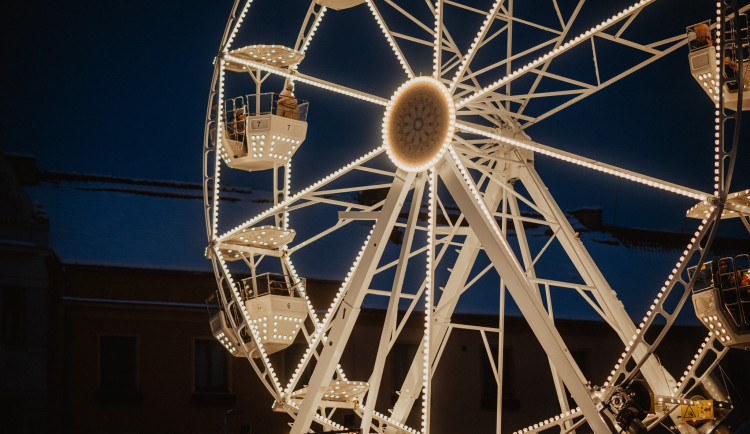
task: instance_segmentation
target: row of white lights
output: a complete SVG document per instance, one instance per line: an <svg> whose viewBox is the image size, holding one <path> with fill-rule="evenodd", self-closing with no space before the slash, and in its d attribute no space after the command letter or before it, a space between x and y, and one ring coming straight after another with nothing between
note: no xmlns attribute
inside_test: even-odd
<svg viewBox="0 0 750 434"><path fill-rule="evenodd" d="M357 268L372 235L371 230L362 246L351 267L326 313L322 322L318 323L315 331L309 345L294 372L283 394L291 394L291 388L297 381L313 350L320 341L326 342L327 338L324 332L339 304L342 299L343 293L349 282L354 272Z"/></svg>
<svg viewBox="0 0 750 434"><path fill-rule="evenodd" d="M308 309L308 315L310 315L314 323L316 330L319 326L320 322L316 312L304 288L300 284L300 292L306 302ZM290 257L285 255L284 257L286 265L293 277L295 281L302 282ZM298 379L293 377L290 380L285 389L285 393L289 393ZM296 377L306 363L305 356L303 356L300 361L295 372ZM340 378L346 380L346 376L339 363L337 366L337 371ZM285 213L287 217L288 220L288 213Z"/></svg>
<svg viewBox="0 0 750 434"><path fill-rule="evenodd" d="M269 377L272 379L276 392L280 394L283 389L261 340L262 337L257 329L259 327L253 324L253 319L251 318L235 282L231 276L226 263L219 248L214 250L218 260L230 286L235 302L239 305L244 319L252 335L253 340L260 355ZM246 345L242 343L243 347Z"/></svg>
<svg viewBox="0 0 750 434"><path fill-rule="evenodd" d="M710 348L711 335L709 332L709 336L705 338L698 351L684 371L682 376L677 384L673 387L673 393L679 393L686 379L693 377L696 369L703 355L707 348Z"/></svg>
<svg viewBox="0 0 750 434"><path fill-rule="evenodd" d="M459 67L456 71L450 87L450 91L453 92L458 84L459 80L464 72L470 59L472 58L478 45L484 38L490 26L503 3L505 0L496 0L486 17L477 35L474 39L469 49L464 56L462 61Z"/></svg>
<svg viewBox="0 0 750 434"><path fill-rule="evenodd" d="M721 136L720 131L721 125L719 97L719 85L720 63L721 65L720 55L717 50L715 62L715 79L710 81L713 86L713 98L715 102L715 130L714 137L715 151L714 194L719 196L719 164L720 166ZM673 394L678 392L686 378L693 375L701 356L710 340L710 334L701 345L698 351L693 358L677 384L672 390ZM719 33L721 26L721 3L717 1L717 30L716 45L720 47L720 38ZM721 329L717 328L711 332L720 338L721 342L728 342L731 338L726 334L725 329ZM626 352L615 367L605 386L611 381L625 356L630 356L632 352L631 348L626 347ZM686 256L708 220L705 218L699 228L684 254ZM704 321L711 330L714 322L721 328L721 324L716 316L710 318L706 317ZM644 322L649 317L655 306L653 304L648 312ZM636 334L640 334L645 325L642 322ZM662 291L658 294L660 299L663 295L666 287L662 287ZM701 79L708 79L709 74L705 74L699 77ZM706 214L712 214L715 210L712 206ZM656 301L654 302L660 306L663 302L663 298L661 302ZM670 283L673 275L670 275L670 280L664 284ZM630 342L630 346L632 346L636 336L634 335L634 340ZM677 265L680 266L684 256ZM703 82L704 86L707 86L708 82ZM676 268L672 273L676 273ZM725 332L720 334L720 330ZM702 199L705 203L706 198Z"/></svg>
<svg viewBox="0 0 750 434"><path fill-rule="evenodd" d="M326 184L336 178L348 172L357 166L380 154L385 149L381 146L370 151L362 156L333 172L292 196L275 206L263 212L230 230L217 238L218 241L222 241L236 234L243 229L250 227L259 221L266 218L271 215L279 212L308 193Z"/></svg>
<svg viewBox="0 0 750 434"><path fill-rule="evenodd" d="M425 278L425 308L423 344L423 384L422 407L422 433L429 433L429 410L431 398L430 381L430 335L432 316L433 268L434 267L433 260L435 252L434 234L435 232L435 194L437 187L436 169L432 168L429 172L428 205L427 238L426 273Z"/></svg>
<svg viewBox="0 0 750 434"><path fill-rule="evenodd" d="M344 426L337 423L332 420L321 415L316 411L313 416L319 423L326 425L334 429L339 430L344 430L345 428ZM300 407L291 401L287 401L287 405L292 407L299 411Z"/></svg>
<svg viewBox="0 0 750 434"><path fill-rule="evenodd" d="M230 55L226 55L225 59L233 62L281 76L297 82L302 82L317 87L347 96L380 105L385 106L388 101L382 98L329 83L317 80L310 77L296 74L294 71L289 72L284 69L275 67L262 63L240 58Z"/></svg>
<svg viewBox="0 0 750 434"><path fill-rule="evenodd" d="M234 354L237 350L237 349L232 343L227 335L223 331L221 332L215 336L218 341L231 353L229 354Z"/></svg>
<svg viewBox="0 0 750 434"><path fill-rule="evenodd" d="M456 118L454 105L449 92L437 79L426 76L421 76L412 79L405 82L396 90L386 106L386 110L384 116L381 129L381 135L383 142L383 146L392 162L399 168L408 172L421 172L433 166L445 153L452 140L456 126ZM449 109L449 126L444 140L439 151L435 154L431 160L419 166L409 166L398 160L392 149L392 145L389 140L389 135L391 119L391 111L393 110L394 102L397 101L404 90L416 83L430 83L440 90L443 97Z"/></svg>
<svg viewBox="0 0 750 434"><path fill-rule="evenodd" d="M236 23L235 23L231 33L223 49L225 53L230 49L236 35L243 22L247 12L253 0L247 0L238 18Z"/></svg>
<svg viewBox="0 0 750 434"><path fill-rule="evenodd" d="M700 194L675 186L630 173L624 171L613 167L608 167L600 163L596 163L579 158L526 142L505 137L501 135L486 131L461 122L456 122L457 129L476 134L515 146L533 151L540 154L548 156L607 174L615 176L648 186L660 189L680 195L699 200L704 200L708 198L707 193Z"/></svg>
<svg viewBox="0 0 750 434"><path fill-rule="evenodd" d="M513 432L513 434L520 434L539 431L540 430L545 429L552 424L559 425L565 421L575 417L580 414L580 407L570 410L540 422L534 424L517 431Z"/></svg>
<svg viewBox="0 0 750 434"><path fill-rule="evenodd" d="M402 430L406 431L412 434L418 434L420 432L383 414L377 411L373 411L373 414L376 418L386 422L391 425L395 425Z"/></svg>
<svg viewBox="0 0 750 434"><path fill-rule="evenodd" d="M443 0L436 0L434 4L434 13L435 17L434 28L434 39L433 62L433 76L435 79L439 79L440 75L442 43L442 10Z"/></svg>
<svg viewBox="0 0 750 434"><path fill-rule="evenodd" d="M622 356L618 361L604 386L607 387L619 370L620 364L632 357L632 353L635 348L633 345L636 339L637 335L641 335L643 328L648 326L653 321L648 319L656 307L661 308L667 288L671 290L673 285L672 280L675 273L680 269L685 257L690 253L696 240L701 236L708 219L703 219L701 224L688 245L676 267L669 276L668 280L662 288L657 298L651 306L639 327ZM715 116L715 168L715 189L714 194L718 196L719 192L719 168L720 150L721 144L720 140L721 136L720 131L721 122L720 115L720 105L718 101L714 104L716 109ZM686 377L692 373L697 365L696 364L710 339L708 337L702 344L698 351L693 358L676 387L673 388L672 392L677 393ZM716 76L712 83L714 86L713 98L716 102L719 98L719 90L720 56L717 51L715 62L716 66L715 70ZM716 45L720 46L719 30L721 27L721 21L719 17L717 20L717 32ZM720 17L721 11L721 3L717 1L717 15ZM715 213L715 207L709 207L708 215ZM706 201L707 198L700 198L700 200ZM726 337L722 337L723 343Z"/></svg>
<svg viewBox="0 0 750 434"><path fill-rule="evenodd" d="M403 69L409 78L414 78L414 75L400 50L396 44L389 30L385 24L380 14L375 7L372 0L366 0L368 6L379 26L382 32L386 38L392 50L396 56Z"/></svg>
<svg viewBox="0 0 750 434"><path fill-rule="evenodd" d="M215 151L213 196L212 211L212 230L211 232L212 238L215 238L218 231L219 193L221 166L221 154L227 145L223 144L222 134L217 134L217 143ZM219 131L224 131L223 114L223 108L224 94L225 62L222 58L219 63L218 91L217 118L219 124L217 127Z"/></svg>
<svg viewBox="0 0 750 434"><path fill-rule="evenodd" d="M613 380L623 371L626 365L626 361L631 359L636 348L640 344L648 346L643 337L645 331L655 319L654 312L660 311L665 315L662 305L673 288L675 283L682 280L677 272L682 272L685 263L698 249L695 243L704 236L710 226L705 226L708 220L704 219L698 228L683 254L664 283L653 302L647 311L642 321L618 360L603 386L603 388L608 388ZM606 398L610 397L612 389L607 390ZM673 311L672 316L678 313ZM712 207L711 212L716 211ZM653 347L651 350L647 356L653 351Z"/></svg>
<svg viewBox="0 0 750 434"><path fill-rule="evenodd" d="M715 65L714 71L715 77L712 81L714 93L713 98L715 105L714 160L714 195L719 197L720 193L721 158L723 145L721 141L723 137L721 114L721 104L722 96L720 96L721 52L721 37L722 27L721 12L722 8L721 1L716 1L716 13L717 17L716 24L715 46L719 48L715 52L715 57L714 61Z"/></svg>
<svg viewBox="0 0 750 434"><path fill-rule="evenodd" d="M655 0L641 0L581 34L557 47L540 57L532 61L508 75L496 81L462 100L457 105L458 109L482 96L495 90L510 81L514 79L553 57L572 48L590 37L629 15L636 12Z"/></svg>

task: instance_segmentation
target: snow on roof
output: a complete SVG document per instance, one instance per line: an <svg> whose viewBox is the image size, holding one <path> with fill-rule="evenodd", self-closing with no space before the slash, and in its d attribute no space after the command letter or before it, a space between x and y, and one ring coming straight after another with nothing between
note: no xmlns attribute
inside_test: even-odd
<svg viewBox="0 0 750 434"><path fill-rule="evenodd" d="M210 262L204 256L207 238L203 214L202 185L191 183L131 179L104 176L45 172L37 185L24 187L32 199L42 204L50 221L50 244L64 264L100 265L157 269L207 271L212 269ZM241 202L251 197L266 197L263 193L254 194L250 189L231 188L224 192L222 203Z"/></svg>
<svg viewBox="0 0 750 434"><path fill-rule="evenodd" d="M51 246L64 264L96 265L169 270L212 271L211 262L204 257L207 237L203 211L202 186L196 183L130 179L105 176L44 172L38 184L25 187L30 197L42 204L49 218L50 227L49 236ZM655 243L656 232L619 228L602 225L596 219L596 210L589 210L583 218L578 210L568 214L574 229L598 266L629 312L637 314L646 310L677 260L687 241L684 234L664 234ZM297 269L302 277L335 280L344 279L373 222L361 221L350 224L347 229L322 238L292 256ZM267 207L272 197L270 192L231 187L222 192L220 204L223 219L233 226ZM561 249L556 253L551 249L545 260L552 265L550 274L539 277L572 281L581 278ZM467 313L497 313L497 303L483 294L467 291L456 311ZM563 303L555 312L556 317L587 319L596 318L593 310ZM299 235L316 233L324 229L313 218L304 220L297 219L291 222ZM529 244L541 247L550 238L544 226L528 230Z"/></svg>

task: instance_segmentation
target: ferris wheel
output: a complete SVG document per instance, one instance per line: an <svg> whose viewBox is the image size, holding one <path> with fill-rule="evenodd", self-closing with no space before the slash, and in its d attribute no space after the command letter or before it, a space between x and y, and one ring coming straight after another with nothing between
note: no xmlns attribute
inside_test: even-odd
<svg viewBox="0 0 750 434"><path fill-rule="evenodd" d="M750 191L728 191L738 146L725 131L728 118L738 130L743 101L745 60L740 22L736 5L707 6L716 19L708 24L707 46L691 46L691 70L715 107L715 156L715 191L704 192L538 142L529 135L531 127L694 41L702 26L665 37L630 36L655 0L642 0L618 10L582 13L583 2L549 1L550 13L534 15L511 0L479 1L314 0L304 5L285 4L282 15L276 2L236 0L215 63L204 132L204 196L208 249L218 282L211 331L233 356L247 359L274 401L274 409L292 417L292 433L345 429L338 415L354 412L361 433L430 433L433 402L462 398L432 393L448 343L459 330L480 337L498 390L496 430L567 432L586 425L592 432L641 432L677 415L696 395L712 401L714 417L698 425L677 425L681 432L709 432L728 411L727 398L710 375L729 348L750 345L750 317L743 317L744 299L709 281L705 265L719 220L737 217L749 228ZM676 261L646 312L628 312L582 242L535 167L535 159L547 158L696 201L688 215L699 218L693 238ZM510 312L522 315L547 357L559 410L519 428L502 425L504 318ZM315 135L314 113L337 110L299 98L304 95L325 95L317 100L346 101L347 108L378 107L379 118L358 120L377 133L350 147L359 152L352 161L339 164L329 156L296 160L300 148L322 146L306 139ZM556 305L590 308L623 343L608 378L586 378L555 322ZM315 51L316 33L323 33L328 21L349 23L355 19L367 19L354 28L378 32L353 43L388 46L388 59L380 59L368 68L388 71L377 94L377 84L325 70L326 60L308 58L315 53L332 54L338 47ZM700 280L705 300L693 298L697 314L710 331L682 372L669 373L654 354ZM379 308L385 314L371 343L373 356L354 376L343 365L367 307ZM261 175L273 196L257 209L223 200L223 178ZM416 351L399 355L405 367L394 403L385 397L385 367L393 360L397 340L414 330L413 323L419 321ZM342 283L325 305L314 304L305 277L312 270ZM470 304L495 307L496 325L463 324L455 313ZM292 160L295 166L336 164L314 183L292 189ZM625 47L639 54L603 68L604 45ZM719 60L731 49L737 65L729 75ZM642 389L656 397L649 410L640 400ZM569 57L576 62L575 71L555 67ZM750 269L737 257L732 271ZM342 33L337 42L348 43L356 36ZM277 30L264 36L253 31L273 27ZM294 359L293 370L279 364ZM592 62L580 63L581 52ZM730 324L736 311L740 322Z"/></svg>

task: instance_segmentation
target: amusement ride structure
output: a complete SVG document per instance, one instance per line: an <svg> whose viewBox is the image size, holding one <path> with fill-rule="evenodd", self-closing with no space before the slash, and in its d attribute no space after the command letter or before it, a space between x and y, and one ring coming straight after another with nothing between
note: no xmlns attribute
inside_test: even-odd
<svg viewBox="0 0 750 434"><path fill-rule="evenodd" d="M711 373L729 349L750 347L750 262L747 255L712 260L711 244L722 219L739 219L750 232L750 190L731 192L743 106L748 107L748 37L745 10L730 2L706 3L711 20L689 26L686 33L644 42L629 35L656 0L641 0L621 10L605 11L604 20L581 28L583 0L566 10L554 0L553 24L514 15L514 0L497 0L480 9L481 1L315 0L302 6L300 23L284 22L283 26L300 26L295 41L262 40L239 46L241 28L265 21L253 11L263 0L236 0L215 61L204 134L204 195L208 249L218 282L210 321L212 332L233 356L247 360L270 394L274 410L289 414L293 433L328 431L347 432L335 415L342 409L358 414L357 427L363 433L430 433L433 376L454 329L471 330L482 337L501 396L503 383L502 324L510 302L507 293L547 356L560 409L527 427L509 427L520 433L548 431L645 432L670 417L675 422L684 406L701 406L710 415L694 424L675 423L681 432L711 432L731 410L731 404ZM690 70L715 108L713 149L715 156L713 192L703 192L533 141L526 129L688 44ZM697 218L695 233L675 262L646 312L627 312L536 170L537 155L695 200L687 215ZM305 70L307 50L330 15L347 13L354 8L367 8L402 75L388 94L375 94ZM307 123L309 103L294 96L307 87L356 104L382 106L382 118L369 120L383 127L374 147L362 145L360 156L311 184L292 189L291 162L299 149L317 125ZM607 378L585 378L554 322L553 299L592 309L623 343ZM228 171L270 174L273 196L265 210L227 224L224 211L222 174ZM315 263L324 274L326 263L319 245L332 237L353 245L347 271L329 277L342 283L327 306L314 306L295 263ZM690 308L689 298L708 335L681 372L668 372L654 354L681 310ZM341 363L361 311L365 306L379 306L385 314L369 376L350 380ZM411 360L393 408L377 408L386 363L407 321L421 318L421 345ZM453 316L464 298L482 299L488 290L498 302L498 327L462 325ZM638 61L605 74L598 62L604 42L635 49ZM592 58L590 83L553 69L583 50ZM483 17L468 43L460 43L449 16L461 12ZM305 344L292 375L282 375L275 361L296 342ZM574 278L554 272L561 257L578 273ZM541 36L524 45L522 27L533 27ZM417 74L414 64L431 58L429 74ZM295 2L270 2L274 8L295 8ZM498 354L493 354L487 336L497 336ZM324 159L315 162L294 160L296 165L326 165ZM501 429L502 400L498 398L497 431ZM244 83L252 93L232 93ZM261 91L274 82L274 91Z"/></svg>

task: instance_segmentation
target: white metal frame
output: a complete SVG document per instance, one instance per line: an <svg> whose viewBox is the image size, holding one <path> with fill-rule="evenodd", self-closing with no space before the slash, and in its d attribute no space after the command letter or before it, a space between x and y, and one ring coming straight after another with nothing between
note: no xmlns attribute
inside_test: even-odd
<svg viewBox="0 0 750 434"><path fill-rule="evenodd" d="M291 165L273 170L274 206L225 233L219 232L220 160L221 134L215 143L210 133L221 126L226 61L246 66L259 94L262 82L271 75L385 107L387 99L300 72L304 67L282 68L233 56L230 49L253 1L236 1L227 24L212 82L204 139L204 190L207 230L222 306L238 315L229 315L232 329L255 336L231 273L217 246L221 241L238 232L272 219L276 226L290 227L290 217L310 207L333 207L337 216L332 225L277 252L285 271L298 279L292 258L316 241L356 220L374 220L374 226L329 309L321 318L308 299L308 320L301 331L309 346L290 381L282 385L260 343L261 358L246 357L279 407L294 417L293 433L308 432L313 421L327 428L343 428L330 418L337 406L323 402L323 392L332 379L347 380L338 362L350 336L365 297L389 297L368 396L358 409L362 430L418 432L404 424L416 400L422 397L422 432L429 432L430 381L453 328L473 328L450 321L458 299L490 269L473 276L470 271L480 251L486 254L501 277L498 328L474 328L481 336L490 357L487 333L497 333L499 349L503 346L505 289L510 293L549 357L562 414L523 431L532 432L559 426L569 429L583 417L595 432L608 432L607 411L602 410L620 374L628 376L641 371L654 391L660 395L685 396L686 377L712 384L706 374L697 379L693 373L708 352L713 351L718 361L725 352L713 348L714 338L708 337L678 383L651 355L661 339L651 345L642 338L656 316L661 315L670 325L679 311L665 312L660 305L676 285L683 287L680 308L690 292L683 271L693 254L706 255L706 237L713 225L715 215L704 220L639 327L633 323L533 167L533 154L546 156L665 191L703 201L715 201L722 193L718 184L713 195L531 141L523 130L663 57L685 44L683 35L642 44L626 38L627 29L653 0L641 0L577 36L569 34L585 0L580 0L570 17L562 14L556 0L552 0L560 25L555 29L513 16L514 0L496 0L488 11L479 11L458 1L424 1L434 22L424 23L410 12L409 6L395 0L365 1L405 74L404 82L415 75L401 44L423 45L432 48L433 75L451 91L458 110L457 134L447 154L430 171L418 174L384 170L369 163L384 155L382 145L295 194L290 193ZM626 348L601 390L590 390L555 327L549 287L572 289L615 330ZM375 410L375 404L387 356L409 317L415 312L420 301L424 303L425 327L421 353L414 359L390 417ZM536 272L535 263L552 241L560 243L585 283L549 281ZM635 65L627 65L613 77L601 77L597 61L597 39L604 39L643 52L648 58ZM591 46L595 82L587 83L548 72L551 62L563 58L576 46ZM442 19L453 8L462 8L485 17L470 48L462 53ZM305 54L327 10L312 0L293 48ZM485 44L502 34L508 42L505 57L489 67L472 70L472 61ZM513 52L514 26L532 26L551 35L537 46ZM423 284L415 291L404 291L403 282L409 259L424 255L428 265ZM441 262L448 247L461 249L439 299L433 292L435 268L447 266ZM547 224L553 234L541 252L533 252L525 237L525 223ZM406 235L398 261L381 264L382 252L394 227L403 228ZM389 190L386 199L369 207L347 198L346 193L384 188ZM308 391L300 407L286 399L296 388L303 369L315 365ZM461 211L459 217L445 225L436 225L438 215L447 216L444 200L437 192L441 182ZM417 32L398 31L388 23L385 8L416 25ZM395 268L391 290L369 288L374 275ZM502 353L496 361L490 358L498 383L498 433L501 428ZM549 97L567 97L553 109L532 114L536 101ZM511 93L513 81L533 73L533 84L521 94ZM566 91L538 92L542 79L566 83ZM515 228L521 256L514 255L506 237L509 222ZM264 256L249 252L242 259L253 272ZM420 224L418 217L426 190L429 224ZM363 186L356 182L357 172L383 179ZM568 409L562 384L570 390L580 408ZM536 210L539 218L521 215L518 203ZM401 299L410 301L406 313L399 321L397 311ZM427 245L414 245L413 240L419 231L427 234ZM517 178L530 194L521 196L513 185ZM624 369L630 357L637 361L637 369ZM531 54L538 57L521 66L518 62ZM398 218L403 209L408 209L406 220ZM723 399L717 388L712 396Z"/></svg>

